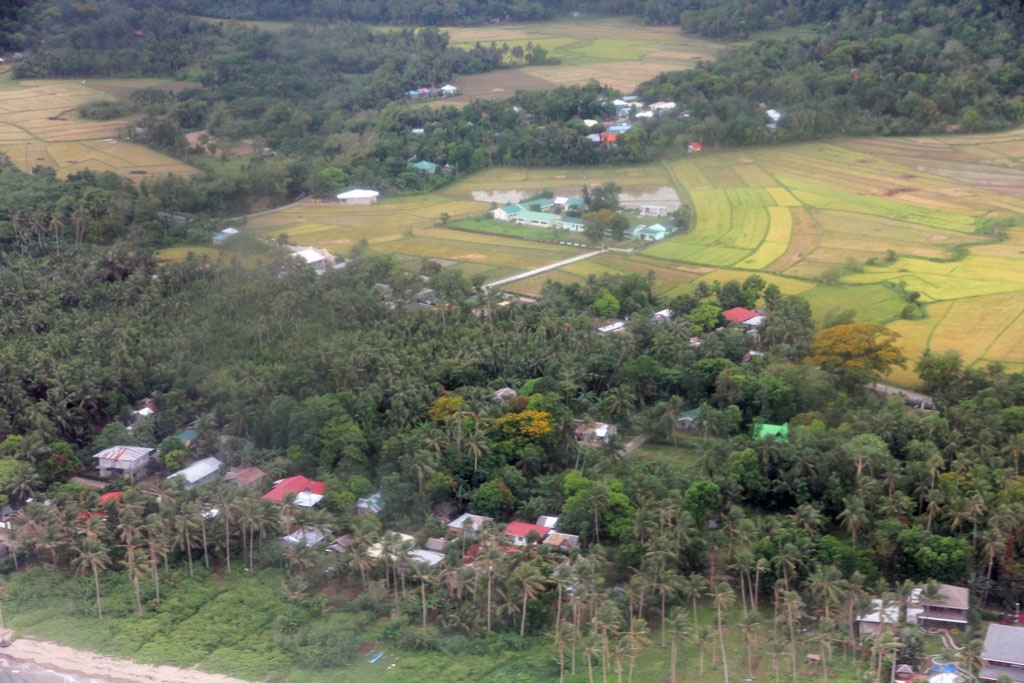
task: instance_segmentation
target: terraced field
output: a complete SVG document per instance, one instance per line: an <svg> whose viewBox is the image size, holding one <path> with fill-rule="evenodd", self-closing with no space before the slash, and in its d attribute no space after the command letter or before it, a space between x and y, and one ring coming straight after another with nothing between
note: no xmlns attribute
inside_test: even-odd
<svg viewBox="0 0 1024 683"><path fill-rule="evenodd" d="M6 153L23 171L38 165L53 166L62 177L86 168L98 171L112 171L137 179L147 175L173 173L186 176L195 173L195 169L159 152L119 139L117 132L129 123L123 119L99 122L79 119L76 108L89 101L106 98L144 87L164 87L168 89L179 89L193 84L153 79L129 79L12 81L9 69L0 70L0 152Z"/></svg>

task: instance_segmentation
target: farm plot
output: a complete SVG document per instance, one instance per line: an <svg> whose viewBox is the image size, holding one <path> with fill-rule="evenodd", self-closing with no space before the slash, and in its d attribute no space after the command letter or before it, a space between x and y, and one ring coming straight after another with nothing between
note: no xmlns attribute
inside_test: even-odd
<svg viewBox="0 0 1024 683"><path fill-rule="evenodd" d="M1024 305L1021 297L1002 295L954 301L947 314L934 326L929 339L930 346L937 349L956 349L967 359L985 358L996 340L1000 339L1012 324L1019 321ZM1014 348L1003 348L1004 352L1012 353L1013 357L1006 359L1021 361L1019 344Z"/></svg>
<svg viewBox="0 0 1024 683"><path fill-rule="evenodd" d="M46 80L14 82L5 74L0 82L0 149L25 171L37 165L54 166L62 177L86 168L101 171L112 171L132 177L150 174L174 173L180 175L195 174L195 169L172 158L141 146L118 140L118 130L128 124L126 119L97 122L79 118L76 111L79 106L92 100L111 97L107 92L114 88L127 92L143 87L161 87L166 84L171 89L191 84L153 79L106 79L99 81Z"/></svg>
<svg viewBox="0 0 1024 683"><path fill-rule="evenodd" d="M963 261L951 262L934 262L911 258L901 258L886 267L867 267L864 272L846 276L843 281L852 283L905 282L908 289L920 291L926 300L953 300L1011 292L1024 292L1024 262L1017 259L990 257L967 256Z"/></svg>
<svg viewBox="0 0 1024 683"><path fill-rule="evenodd" d="M1024 364L1024 314L1024 228L1009 228L1007 239L995 243L974 232L983 219L1024 216L1024 170L1019 159L1024 155L1024 129L992 136L855 140L687 156L665 165L674 181L689 194L696 214L696 229L644 249L645 255L671 261L719 267L704 280L742 278L751 271L783 273L782 283L805 282L832 271L842 278L837 285L807 285L804 293L820 316L831 310L854 309L858 319L888 323L904 335L903 345L909 358L916 358L925 348L958 349L967 361L991 360ZM898 320L907 302L897 288L900 284L908 290L920 292L929 317L924 320ZM848 271L849 264L884 257L889 250L897 257L894 263ZM769 221L760 242L752 243L762 228L750 210L758 191L765 193L756 202ZM983 313L964 314L991 301L1000 324L979 321ZM786 237L784 212L790 214L789 233ZM689 285L683 282L672 291L684 291ZM967 256L956 251L967 246Z"/></svg>
<svg viewBox="0 0 1024 683"><path fill-rule="evenodd" d="M782 206L770 207L766 207L769 217L769 225L768 232L762 244L754 254L740 263L740 267L756 270L767 269L774 262L786 254L790 245L793 221L789 208Z"/></svg>
<svg viewBox="0 0 1024 683"><path fill-rule="evenodd" d="M421 233L392 240L375 245L376 250L400 256L436 259L451 265L459 265L466 273L484 273L491 279L541 267L550 263L577 255L581 252L572 248L487 235L482 235L442 229L433 229Z"/></svg>
<svg viewBox="0 0 1024 683"><path fill-rule="evenodd" d="M698 220L695 229L688 234L658 243L646 249L645 254L649 256L717 266L730 266L738 263L759 247L768 230L769 218L767 207L774 205L769 194L760 188L733 188L729 189L691 189L690 194Z"/></svg>
<svg viewBox="0 0 1024 683"><path fill-rule="evenodd" d="M449 198L484 202L480 206L480 213L488 211L491 202L507 202L514 196L521 198L547 190L560 194L578 195L583 185L595 186L613 181L620 185L626 194L637 195L665 188L675 194L672 180L663 166L651 164L642 166L604 167L522 168L518 167L496 167L475 174L444 188L440 193Z"/></svg>
<svg viewBox="0 0 1024 683"><path fill-rule="evenodd" d="M334 252L344 251L363 239L373 245L399 239L409 231L428 228L439 220L441 213L447 213L454 219L478 215L481 206L474 202L459 202L437 195L423 195L388 199L374 206L341 206L337 204L308 202L248 219L246 227L259 234L271 237L287 234L292 243L324 248Z"/></svg>
<svg viewBox="0 0 1024 683"><path fill-rule="evenodd" d="M907 302L892 288L879 284L859 286L839 284L837 285L819 285L800 294L811 304L816 318L819 322L829 314L849 310L856 310L856 320L860 322L871 322L886 323L897 318Z"/></svg>
<svg viewBox="0 0 1024 683"><path fill-rule="evenodd" d="M529 43L542 46L552 58L560 60L558 65L526 66L514 69L535 84L546 84L545 90L562 85L579 85L595 78L602 83L627 92L661 72L693 68L700 60L712 58L728 44L684 35L672 27L643 26L624 19L589 19L523 24L504 24L480 27L446 27L452 46L470 48L478 42L524 47ZM457 78L454 82L464 94L459 98L450 98L449 102L476 97L507 97L515 92L514 79L504 71L482 77Z"/></svg>

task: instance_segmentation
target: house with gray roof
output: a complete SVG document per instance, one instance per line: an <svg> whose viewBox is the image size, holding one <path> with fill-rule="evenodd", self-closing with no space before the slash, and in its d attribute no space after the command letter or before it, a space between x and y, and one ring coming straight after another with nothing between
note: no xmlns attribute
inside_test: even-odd
<svg viewBox="0 0 1024 683"><path fill-rule="evenodd" d="M1017 683L1024 683L1024 627L998 624L991 624L988 628L981 653L982 665L978 676L984 681L997 681L1003 674Z"/></svg>
<svg viewBox="0 0 1024 683"><path fill-rule="evenodd" d="M107 477L117 474L124 476L131 477L144 472L146 467L155 451L151 448L139 446L128 446L118 445L106 449L94 455L100 476Z"/></svg>
<svg viewBox="0 0 1024 683"><path fill-rule="evenodd" d="M218 477L224 463L215 457L206 457L168 476L167 480L176 479L181 479L184 483L185 488L189 489L207 482L212 481Z"/></svg>
<svg viewBox="0 0 1024 683"><path fill-rule="evenodd" d="M917 589L913 598L923 611L918 615L918 623L922 626L932 628L958 628L963 629L968 623L968 617L970 598L969 589L965 587L943 584L939 584L935 595L927 595L923 589Z"/></svg>
<svg viewBox="0 0 1024 683"><path fill-rule="evenodd" d="M585 226L582 219L573 217L563 217L561 221L561 229L572 232L585 232Z"/></svg>

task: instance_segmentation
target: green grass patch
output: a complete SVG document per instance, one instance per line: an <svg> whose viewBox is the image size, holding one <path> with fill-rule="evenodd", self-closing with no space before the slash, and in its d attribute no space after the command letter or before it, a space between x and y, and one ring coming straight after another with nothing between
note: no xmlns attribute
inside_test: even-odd
<svg viewBox="0 0 1024 683"><path fill-rule="evenodd" d="M558 239L562 241L572 241L572 235L563 231L520 225L514 223L487 218L472 218L449 223L449 227L491 234L547 241Z"/></svg>
<svg viewBox="0 0 1024 683"><path fill-rule="evenodd" d="M836 285L821 285L800 294L811 304L816 320L820 321L829 314L852 309L856 312L856 321L861 322L887 323L899 317L900 313L906 305L906 301L892 288L881 285L854 286L838 284Z"/></svg>

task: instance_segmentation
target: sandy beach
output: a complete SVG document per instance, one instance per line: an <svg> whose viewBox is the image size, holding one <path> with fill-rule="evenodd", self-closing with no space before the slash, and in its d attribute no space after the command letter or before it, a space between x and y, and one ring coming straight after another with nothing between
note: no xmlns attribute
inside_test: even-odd
<svg viewBox="0 0 1024 683"><path fill-rule="evenodd" d="M193 669L182 669L174 667L139 664L129 660L117 660L88 651L80 650L26 637L20 637L1 651L0 655L16 662L30 662L52 670L73 674L82 678L94 677L115 683L247 683L243 680L222 675L206 673Z"/></svg>

